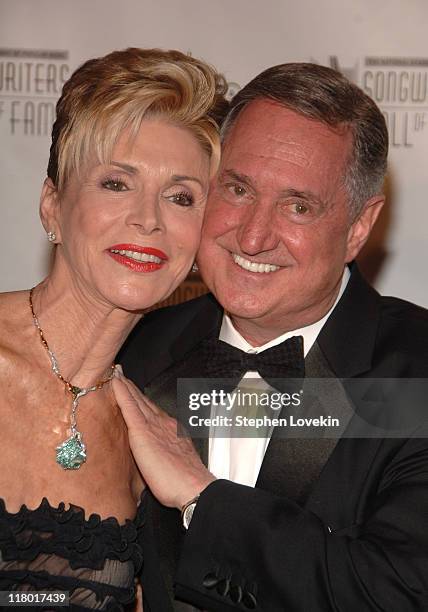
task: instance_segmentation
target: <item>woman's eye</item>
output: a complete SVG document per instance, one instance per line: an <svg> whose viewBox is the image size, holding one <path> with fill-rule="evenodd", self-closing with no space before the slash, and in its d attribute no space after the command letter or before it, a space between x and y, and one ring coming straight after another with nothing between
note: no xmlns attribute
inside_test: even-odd
<svg viewBox="0 0 428 612"><path fill-rule="evenodd" d="M123 180L110 178L102 182L102 187L109 190L119 192L128 190L128 189L127 185L122 181Z"/></svg>
<svg viewBox="0 0 428 612"><path fill-rule="evenodd" d="M194 202L194 198L193 197L190 193L184 191L182 192L176 193L170 196L167 196L167 199L176 204L180 206L187 207L192 206Z"/></svg>

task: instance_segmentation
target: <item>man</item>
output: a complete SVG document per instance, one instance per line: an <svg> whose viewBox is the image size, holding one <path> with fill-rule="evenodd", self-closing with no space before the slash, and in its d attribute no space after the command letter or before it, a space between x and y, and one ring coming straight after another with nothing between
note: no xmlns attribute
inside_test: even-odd
<svg viewBox="0 0 428 612"><path fill-rule="evenodd" d="M296 357L292 366L308 377L359 379L427 377L428 365L428 312L395 298L382 298L363 279L353 261L367 239L384 202L382 184L386 168L387 133L383 116L371 99L334 70L310 64L286 64L264 71L235 96L223 128L223 157L209 197L198 261L203 278L213 295L149 315L127 343L122 360L125 374L136 382L157 405L175 415L177 379L208 376L214 363L229 359L220 340L247 353L263 353L276 344ZM428 442L416 427L406 438L283 439L274 432L254 441L234 440L224 447L216 436L207 443L195 440L208 472L186 439L176 437L175 423L149 401L144 401L130 382L115 382L115 390L129 428L131 447L152 494L168 509L151 499L147 512L145 593L149 610L172 610L158 580L159 563L172 597L172 583L175 579L175 610L189 610L182 600L198 608L220 612L242 610L318 612L411 611L428 609ZM340 413L347 414L347 395L335 390L330 401ZM258 373L263 367L242 358L245 368ZM177 509L184 509L188 532L181 528ZM348 415L350 428L355 419Z"/></svg>

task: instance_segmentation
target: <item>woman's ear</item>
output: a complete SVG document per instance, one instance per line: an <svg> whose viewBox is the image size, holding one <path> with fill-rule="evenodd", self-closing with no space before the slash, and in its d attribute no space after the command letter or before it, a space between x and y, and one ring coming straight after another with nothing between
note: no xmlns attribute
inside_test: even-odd
<svg viewBox="0 0 428 612"><path fill-rule="evenodd" d="M54 243L60 243L61 241L59 217L60 209L60 205L58 191L50 178L46 178L44 182L41 194L39 212L42 223L50 241Z"/></svg>

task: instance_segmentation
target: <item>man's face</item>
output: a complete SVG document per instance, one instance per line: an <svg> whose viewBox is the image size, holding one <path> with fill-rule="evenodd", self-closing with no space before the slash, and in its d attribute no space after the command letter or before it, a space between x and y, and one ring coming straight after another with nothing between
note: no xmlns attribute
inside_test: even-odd
<svg viewBox="0 0 428 612"><path fill-rule="evenodd" d="M361 247L361 221L350 224L348 208L348 197L343 180L352 145L350 130L333 130L318 121L310 120L269 100L259 100L251 103L240 115L226 139L220 169L213 182L207 208L198 260L203 279L242 331L247 323L273 330L277 333L307 325L321 318L333 303L337 294L345 264L353 259Z"/></svg>

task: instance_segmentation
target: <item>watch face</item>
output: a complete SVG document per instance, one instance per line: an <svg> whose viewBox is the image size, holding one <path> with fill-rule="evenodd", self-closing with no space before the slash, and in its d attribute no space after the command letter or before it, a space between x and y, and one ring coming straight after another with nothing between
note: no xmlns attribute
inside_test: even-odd
<svg viewBox="0 0 428 612"><path fill-rule="evenodd" d="M196 502L192 502L186 509L183 515L183 525L187 530L189 526L196 506Z"/></svg>

